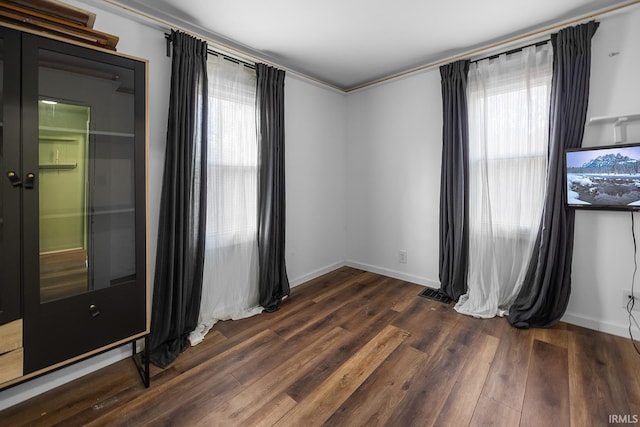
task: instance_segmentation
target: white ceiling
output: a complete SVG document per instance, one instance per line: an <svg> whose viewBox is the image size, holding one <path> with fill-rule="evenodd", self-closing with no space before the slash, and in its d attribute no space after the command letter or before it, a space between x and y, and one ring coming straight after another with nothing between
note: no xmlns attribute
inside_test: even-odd
<svg viewBox="0 0 640 427"><path fill-rule="evenodd" d="M537 0L533 1L501 0L324 0L320 1L288 0L116 0L116 2L212 40L220 41L226 44L344 90L348 90L384 77L445 58L490 43L522 34L617 4L633 2L622 0Z"/></svg>

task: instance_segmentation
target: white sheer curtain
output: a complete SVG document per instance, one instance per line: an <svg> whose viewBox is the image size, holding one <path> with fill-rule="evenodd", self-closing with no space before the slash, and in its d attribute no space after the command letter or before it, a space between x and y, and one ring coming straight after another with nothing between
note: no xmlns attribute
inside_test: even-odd
<svg viewBox="0 0 640 427"><path fill-rule="evenodd" d="M202 297L198 327L189 337L192 346L197 344L218 320L238 319L256 314L263 310L258 305L257 258L257 194L258 160L256 116L256 75L254 70L210 54L208 61L209 118L208 153L207 234Z"/></svg>
<svg viewBox="0 0 640 427"><path fill-rule="evenodd" d="M552 69L552 46L548 43L542 46L526 48L519 52L471 64L468 76L467 96L469 124L469 247L468 291L454 307L460 313L486 318L507 314L521 287L534 244L542 211L546 174L548 138L548 118Z"/></svg>

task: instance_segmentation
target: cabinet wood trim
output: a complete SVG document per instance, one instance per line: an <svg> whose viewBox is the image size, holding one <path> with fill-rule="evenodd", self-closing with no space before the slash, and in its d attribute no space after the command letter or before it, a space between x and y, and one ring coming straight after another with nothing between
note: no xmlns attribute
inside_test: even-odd
<svg viewBox="0 0 640 427"><path fill-rule="evenodd" d="M0 326L0 355L18 349L22 347L22 333L23 335L22 319L18 319L7 324ZM3 370L0 367L0 372Z"/></svg>
<svg viewBox="0 0 640 427"><path fill-rule="evenodd" d="M19 347L19 349L0 355L0 384L20 377L23 372L23 349Z"/></svg>
<svg viewBox="0 0 640 427"><path fill-rule="evenodd" d="M81 47L95 51L103 52L108 54L120 57L132 59L141 62L147 63L150 61L147 59L124 53L89 44L79 42L39 30L32 29L21 25L0 21L0 27L18 31L18 32L30 34L72 45Z"/></svg>
<svg viewBox="0 0 640 427"><path fill-rule="evenodd" d="M5 1L0 1L0 20L27 28L49 33L85 44L93 45L111 50L115 50L120 37L95 30L60 17L50 15L25 7L9 3Z"/></svg>

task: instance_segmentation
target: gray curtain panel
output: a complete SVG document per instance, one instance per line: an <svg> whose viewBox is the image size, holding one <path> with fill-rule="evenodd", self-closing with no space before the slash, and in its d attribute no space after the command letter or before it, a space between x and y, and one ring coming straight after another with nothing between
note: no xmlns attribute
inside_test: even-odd
<svg viewBox="0 0 640 427"><path fill-rule="evenodd" d="M440 67L443 105L443 139L441 173L440 206L439 263L440 292L457 301L461 295L465 294L467 289L466 279L468 266L468 132L466 91L469 60L462 60Z"/></svg>
<svg viewBox="0 0 640 427"><path fill-rule="evenodd" d="M172 31L171 39L173 48L171 86L165 160L162 190L155 276L153 294L150 341L150 362L164 368L188 347L187 336L197 325L202 289L206 225L206 186L207 90L207 44L183 33Z"/></svg>
<svg viewBox="0 0 640 427"><path fill-rule="evenodd" d="M259 303L267 312L278 310L284 297L289 295L290 289L285 262L285 155L284 114L284 84L285 72L263 64L256 64L257 86L257 104L259 159L258 210Z"/></svg>
<svg viewBox="0 0 640 427"><path fill-rule="evenodd" d="M591 40L598 27L598 23L592 22L564 29L552 36L554 56L551 96L547 186L542 219L532 257L521 291L509 311L508 322L517 327L549 327L556 323L565 312L569 299L571 287L571 271L574 230L574 211L565 206L564 149L581 147L588 105L591 56Z"/></svg>

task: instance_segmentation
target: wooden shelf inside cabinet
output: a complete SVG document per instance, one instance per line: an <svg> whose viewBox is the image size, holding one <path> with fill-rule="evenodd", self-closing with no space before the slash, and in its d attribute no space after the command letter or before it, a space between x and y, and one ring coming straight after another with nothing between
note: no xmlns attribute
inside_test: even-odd
<svg viewBox="0 0 640 427"><path fill-rule="evenodd" d="M77 168L77 163L72 163L74 164L41 164L39 165L39 169L53 170L72 170Z"/></svg>

